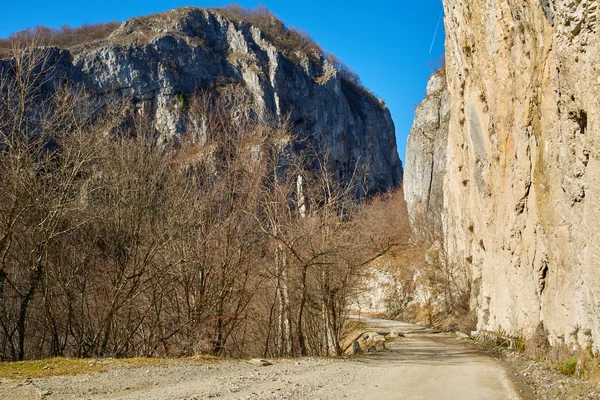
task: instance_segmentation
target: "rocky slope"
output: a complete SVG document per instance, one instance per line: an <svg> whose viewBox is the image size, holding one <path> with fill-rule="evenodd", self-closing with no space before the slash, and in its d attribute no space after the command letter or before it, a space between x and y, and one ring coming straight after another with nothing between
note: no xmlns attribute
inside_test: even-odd
<svg viewBox="0 0 600 400"><path fill-rule="evenodd" d="M598 2L589 0L526 0L521 2L444 0L447 74L451 106L443 200L447 217L446 236L449 251L455 259L465 264L472 282L472 304L478 315L478 328L531 337L541 323L545 329L552 344L565 343L573 347L592 345L597 351L600 347L600 202L599 124L600 120L600 40L598 29ZM422 172L413 171L409 160L406 185L424 188ZM425 155L420 163L422 169L430 168L429 156ZM407 151L421 151L417 145Z"/></svg>
<svg viewBox="0 0 600 400"><path fill-rule="evenodd" d="M340 179L349 178L358 167L368 174L368 187L371 191L399 186L403 168L397 154L394 126L388 110L384 103L344 76L343 72L314 46L303 49L292 44L285 49L278 47L257 28L242 20L228 19L225 12L188 7L159 14L127 20L107 40L94 42L68 49L51 49L50 63L53 67L52 79L45 86L51 91L68 82L74 86L83 86L100 97L108 96L129 97L136 107L155 118L157 128L167 137L184 132L186 128L183 107L188 98L201 90L214 90L227 85L243 84L252 95L258 112L267 117L289 118L299 133L308 133L319 148L328 148ZM0 61L0 71L8 71L13 61Z"/></svg>

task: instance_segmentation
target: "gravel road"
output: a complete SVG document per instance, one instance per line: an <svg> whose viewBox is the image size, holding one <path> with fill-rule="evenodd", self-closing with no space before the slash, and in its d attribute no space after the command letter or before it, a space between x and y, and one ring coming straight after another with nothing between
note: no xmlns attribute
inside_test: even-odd
<svg viewBox="0 0 600 400"><path fill-rule="evenodd" d="M0 399L135 399L148 400L185 399L190 400L211 398L228 399L480 399L494 400L519 399L527 400L533 398L527 386L510 380L513 374L506 370L499 360L451 335L436 333L416 325L386 320L363 318L370 330L381 332L397 331L405 335L387 342L387 349L381 352L346 358L314 358L270 360L273 365L261 366L242 360L230 360L206 363L185 361L169 363L161 366L110 369L106 373L16 381L0 381Z"/></svg>

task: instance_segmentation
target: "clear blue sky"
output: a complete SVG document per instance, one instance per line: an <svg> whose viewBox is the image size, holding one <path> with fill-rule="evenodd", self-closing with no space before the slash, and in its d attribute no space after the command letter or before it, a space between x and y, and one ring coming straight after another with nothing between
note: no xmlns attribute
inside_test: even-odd
<svg viewBox="0 0 600 400"><path fill-rule="evenodd" d="M395 123L399 155L404 162L406 139L413 121L414 105L422 101L428 77L431 73L430 63L438 61L444 47L443 21L432 49L429 53L437 22L442 10L441 0L329 0L239 0L234 2L245 7L252 7L263 4L290 26L307 31L324 49L333 53L359 74L364 85L386 101ZM31 0L24 2L12 0L2 0L2 23L0 27L0 37L7 37L10 33L37 25L56 27L66 24L76 27L82 24L114 20L123 21L131 17L157 12L188 5L204 7L223 6L233 2L217 0L196 1L120 0L66 1Z"/></svg>

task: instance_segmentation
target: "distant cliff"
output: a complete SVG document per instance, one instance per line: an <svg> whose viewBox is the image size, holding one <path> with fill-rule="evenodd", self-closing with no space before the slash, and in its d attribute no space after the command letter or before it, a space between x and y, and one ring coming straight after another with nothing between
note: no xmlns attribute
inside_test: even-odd
<svg viewBox="0 0 600 400"><path fill-rule="evenodd" d="M433 75L428 82L426 99L416 108L414 122L408 138L404 182L404 193L413 230L428 229L432 228L441 232L444 218L443 199L443 185L446 171L447 155L448 128L450 116L450 102L444 68Z"/></svg>
<svg viewBox="0 0 600 400"><path fill-rule="evenodd" d="M184 132L186 121L183 108L173 106L184 102L195 93L234 84L243 84L252 95L258 112L269 117L288 117L298 133L307 134L317 148L327 150L340 179L347 179L359 170L367 175L367 190L371 192L401 185L402 167L397 154L394 125L387 107L339 68L338 63L324 56L318 45L298 35L291 35L274 16L264 13L258 17L267 18L268 26L280 29L269 36L253 24L248 22L241 11L186 7L159 14L136 18L126 21L105 40L99 40L65 49L53 48L50 57L52 76L44 88L51 92L67 82L75 87L82 86L101 97L114 96L130 98L133 105L141 111L154 117L156 127L167 137ZM0 72L10 70L13 60L0 60Z"/></svg>
<svg viewBox="0 0 600 400"><path fill-rule="evenodd" d="M439 158L431 159L432 147L421 138L416 122L409 142L406 178L407 198L411 214L430 201L428 179L443 180L443 195L435 194L435 201L443 202L444 228L447 250L451 257L464 263L471 281L471 305L478 317L477 328L531 337L541 325L552 344L565 343L571 347L600 346L600 192L600 96L600 44L598 26L598 2L589 0L528 0L520 2L444 0L445 13L447 80L451 106L444 176L428 174ZM436 137L439 133L434 122L424 130L427 137ZM432 100L428 97L416 114L422 114Z"/></svg>

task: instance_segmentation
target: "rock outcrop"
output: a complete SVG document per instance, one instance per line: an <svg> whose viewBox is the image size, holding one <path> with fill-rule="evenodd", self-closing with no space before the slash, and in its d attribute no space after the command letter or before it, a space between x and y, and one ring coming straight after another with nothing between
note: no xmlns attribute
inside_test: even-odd
<svg viewBox="0 0 600 400"><path fill-rule="evenodd" d="M448 251L454 259L464 262L472 283L471 303L478 315L478 329L531 337L540 325L546 330L551 344L564 343L573 346L600 348L600 175L600 34L598 30L598 2L591 0L526 0L521 2L444 0L445 15L447 76L451 105L443 202L447 219L445 230ZM409 157L406 186L422 187L414 192L423 194L422 173L413 179L412 162ZM429 149L425 149L423 172L429 166Z"/></svg>
<svg viewBox="0 0 600 400"><path fill-rule="evenodd" d="M446 82L445 69L443 68L430 78L427 87L427 96L416 109L414 122L407 141L407 145L404 186L403 187L411 224L415 231L424 229L441 232L444 218L443 201L443 184L446 172L448 131L448 127L450 116L450 101Z"/></svg>
<svg viewBox="0 0 600 400"><path fill-rule="evenodd" d="M223 11L186 7L159 14L131 19L122 24L107 40L94 42L68 49L51 49L52 78L46 85L47 90L54 90L65 83L83 87L100 97L109 96L127 97L140 110L153 116L157 128L167 137L184 132L186 128L181 105L193 94L203 90L216 90L227 85L243 84L252 95L258 112L269 117L290 119L297 132L306 133L319 149L327 148L340 179L347 179L358 169L366 172L368 191L400 186L402 169L396 148L394 123L385 104L343 74L335 64L314 48L280 49L256 27L242 20L227 19ZM0 72L9 70L12 60L2 60L0 64Z"/></svg>

